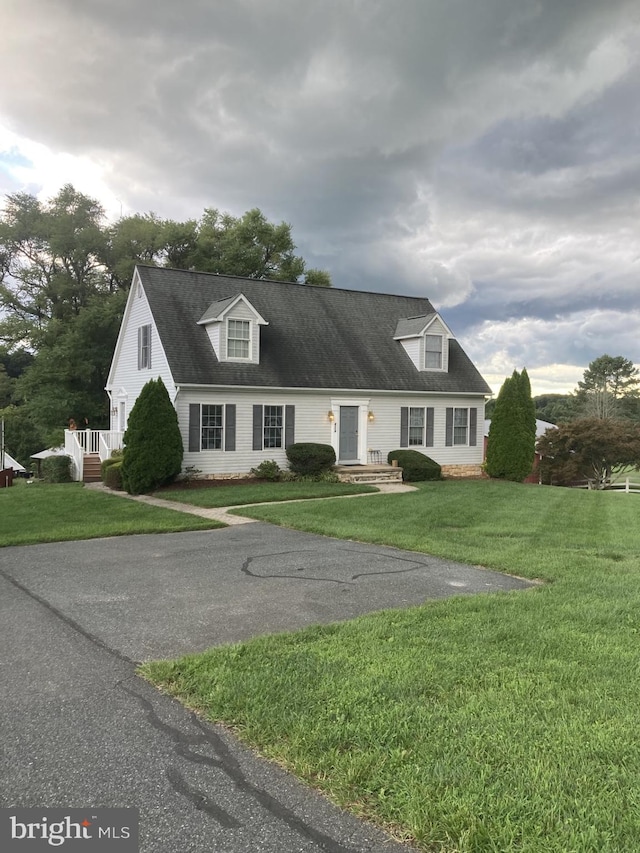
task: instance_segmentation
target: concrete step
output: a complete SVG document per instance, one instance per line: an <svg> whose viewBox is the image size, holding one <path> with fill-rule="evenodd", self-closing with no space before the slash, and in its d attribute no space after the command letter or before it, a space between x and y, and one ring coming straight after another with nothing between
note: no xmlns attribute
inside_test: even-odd
<svg viewBox="0 0 640 853"><path fill-rule="evenodd" d="M382 464L377 465L371 465L337 466L337 471L340 478L343 482L370 484L395 483L402 482L402 469L398 467Z"/></svg>

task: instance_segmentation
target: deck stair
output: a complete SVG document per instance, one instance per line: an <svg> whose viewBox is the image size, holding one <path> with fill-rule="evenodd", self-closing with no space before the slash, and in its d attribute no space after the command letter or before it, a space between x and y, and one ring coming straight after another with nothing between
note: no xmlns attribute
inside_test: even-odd
<svg viewBox="0 0 640 853"><path fill-rule="evenodd" d="M101 462L99 454L95 453L90 454L85 454L83 458L83 480L85 483L90 482L97 482L101 481Z"/></svg>
<svg viewBox="0 0 640 853"><path fill-rule="evenodd" d="M341 481L350 483L373 484L371 485L386 483L402 483L402 469L398 467L380 463L381 464L353 465L337 465L336 470Z"/></svg>

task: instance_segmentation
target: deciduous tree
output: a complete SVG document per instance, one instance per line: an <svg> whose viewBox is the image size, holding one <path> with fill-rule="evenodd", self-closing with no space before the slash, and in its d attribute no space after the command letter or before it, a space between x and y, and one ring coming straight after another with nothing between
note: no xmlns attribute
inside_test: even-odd
<svg viewBox="0 0 640 853"><path fill-rule="evenodd" d="M617 469L628 466L640 467L640 424L625 420L592 417L579 419L565 423L547 431L538 441L537 449L542 458L540 466L544 482L565 485L586 479L594 488L602 488Z"/></svg>

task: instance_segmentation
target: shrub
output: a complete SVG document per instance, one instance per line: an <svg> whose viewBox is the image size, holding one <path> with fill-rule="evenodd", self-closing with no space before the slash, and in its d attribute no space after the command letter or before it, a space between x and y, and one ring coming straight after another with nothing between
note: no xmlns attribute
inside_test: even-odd
<svg viewBox="0 0 640 853"><path fill-rule="evenodd" d="M114 490L122 490L122 459L115 459L111 465L107 467L104 476L104 482L107 487Z"/></svg>
<svg viewBox="0 0 640 853"><path fill-rule="evenodd" d="M106 482L106 473L108 468L118 463L122 462L123 455L121 450L115 450L110 457L106 459L101 462L101 478L103 482Z"/></svg>
<svg viewBox="0 0 640 853"><path fill-rule="evenodd" d="M330 445L315 443L297 443L291 445L286 449L286 453L290 468L297 475L314 475L331 469L335 463L336 459L335 452Z"/></svg>
<svg viewBox="0 0 640 853"><path fill-rule="evenodd" d="M143 387L130 414L124 438L125 446L122 464L122 483L127 492L134 495L151 491L174 480L181 470L183 455L183 445L176 412L172 404L162 379L150 381Z"/></svg>
<svg viewBox="0 0 640 853"><path fill-rule="evenodd" d="M258 478L270 481L277 481L281 479L282 470L275 460L265 460L256 467L251 469L251 473Z"/></svg>
<svg viewBox="0 0 640 853"><path fill-rule="evenodd" d="M403 471L403 480L410 481L438 480L442 479L441 466L431 458L417 451L408 449L400 449L389 452L387 460L390 465L393 460L397 460L399 466Z"/></svg>
<svg viewBox="0 0 640 853"><path fill-rule="evenodd" d="M71 467L71 457L66 455L61 456L51 456L43 459L41 468L44 481L50 483L65 483L72 482Z"/></svg>

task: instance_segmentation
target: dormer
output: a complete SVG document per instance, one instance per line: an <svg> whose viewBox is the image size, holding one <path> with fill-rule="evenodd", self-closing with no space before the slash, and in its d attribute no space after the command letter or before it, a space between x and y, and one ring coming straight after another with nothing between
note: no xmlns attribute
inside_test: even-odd
<svg viewBox="0 0 640 853"><path fill-rule="evenodd" d="M260 359L260 326L269 325L243 294L238 294L212 303L197 323L204 326L219 362L230 362L258 364Z"/></svg>
<svg viewBox="0 0 640 853"><path fill-rule="evenodd" d="M397 324L394 339L400 342L418 370L432 372L448 372L449 339L453 338L453 334L438 314L434 313L413 317L400 319Z"/></svg>

